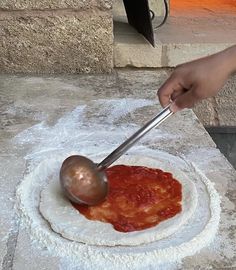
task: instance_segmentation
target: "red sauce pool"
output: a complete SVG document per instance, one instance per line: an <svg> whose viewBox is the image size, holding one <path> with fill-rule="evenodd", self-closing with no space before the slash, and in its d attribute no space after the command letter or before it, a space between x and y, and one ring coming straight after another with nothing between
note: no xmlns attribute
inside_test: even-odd
<svg viewBox="0 0 236 270"><path fill-rule="evenodd" d="M154 226L163 221L172 217L181 212L182 188L181 184L175 179L173 177L171 173L165 172L159 169L150 168L139 166L116 165L107 169L106 171L109 183L109 192L107 198L101 204L94 206L85 206L73 203L72 204L76 209L88 219L111 223L115 230L122 232L129 232L143 230Z"/></svg>

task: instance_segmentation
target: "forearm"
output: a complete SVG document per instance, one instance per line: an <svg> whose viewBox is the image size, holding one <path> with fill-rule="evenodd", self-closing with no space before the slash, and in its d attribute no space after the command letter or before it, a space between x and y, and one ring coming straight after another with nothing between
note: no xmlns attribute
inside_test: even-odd
<svg viewBox="0 0 236 270"><path fill-rule="evenodd" d="M236 45L233 46L228 48L221 52L223 58L222 61L223 68L227 68L225 69L228 70L229 75L233 75L231 74L236 73Z"/></svg>

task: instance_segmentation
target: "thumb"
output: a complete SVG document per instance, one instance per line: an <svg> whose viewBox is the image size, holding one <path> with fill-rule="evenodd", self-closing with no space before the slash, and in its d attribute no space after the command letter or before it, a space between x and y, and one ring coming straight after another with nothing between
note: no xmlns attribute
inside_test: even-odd
<svg viewBox="0 0 236 270"><path fill-rule="evenodd" d="M196 87L192 87L190 90L181 95L177 97L171 105L170 109L174 112L176 112L185 108L191 108L195 106L193 105L202 99L202 97L197 93L199 93L199 89Z"/></svg>

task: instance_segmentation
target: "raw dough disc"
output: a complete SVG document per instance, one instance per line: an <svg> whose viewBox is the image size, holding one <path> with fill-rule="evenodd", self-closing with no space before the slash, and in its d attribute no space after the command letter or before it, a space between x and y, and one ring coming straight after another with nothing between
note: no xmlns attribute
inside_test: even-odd
<svg viewBox="0 0 236 270"><path fill-rule="evenodd" d="M133 246L152 242L166 237L174 233L180 229L183 224L187 222L194 212L197 205L197 191L193 182L187 178L185 174L173 166L172 167L171 161L167 162L164 157L159 156L159 159L147 157L126 155L119 159L115 164L138 165L161 169L165 171L171 172L176 179L181 182L183 195L182 204L182 212L171 218L162 222L156 226L145 230L126 233L116 231L111 224L98 221L92 221L87 219L72 207L71 203L63 196L59 183L59 175L60 161L58 164L58 170L50 177L48 185L41 191L40 211L43 216L50 224L53 230L61 235L65 238L75 241L95 245L104 245L108 246L127 245ZM99 157L97 160L101 160Z"/></svg>

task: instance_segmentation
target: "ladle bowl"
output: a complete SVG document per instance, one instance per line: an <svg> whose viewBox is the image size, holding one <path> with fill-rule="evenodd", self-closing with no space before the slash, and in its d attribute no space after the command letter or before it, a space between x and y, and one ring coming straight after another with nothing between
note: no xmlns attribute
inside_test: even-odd
<svg viewBox="0 0 236 270"><path fill-rule="evenodd" d="M66 196L73 202L81 204L95 205L104 200L107 195L108 191L108 184L106 175L104 171L98 169L96 164L86 157L77 155L73 155L65 159L61 167L60 174L60 181L62 189Z"/></svg>

